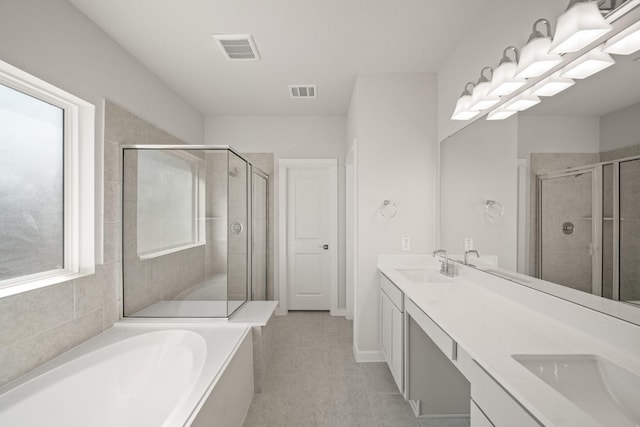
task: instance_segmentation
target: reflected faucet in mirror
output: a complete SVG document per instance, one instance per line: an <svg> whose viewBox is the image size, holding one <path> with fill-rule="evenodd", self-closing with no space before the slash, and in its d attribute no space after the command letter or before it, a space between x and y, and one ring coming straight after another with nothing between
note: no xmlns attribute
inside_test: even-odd
<svg viewBox="0 0 640 427"><path fill-rule="evenodd" d="M478 259L480 256L479 252L476 250L466 250L464 254L464 265L467 265L474 266L468 263L468 256L470 253L474 253Z"/></svg>

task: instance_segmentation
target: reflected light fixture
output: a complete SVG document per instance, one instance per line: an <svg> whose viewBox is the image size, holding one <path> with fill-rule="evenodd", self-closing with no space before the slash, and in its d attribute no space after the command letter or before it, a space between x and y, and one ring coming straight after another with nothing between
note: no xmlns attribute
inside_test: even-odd
<svg viewBox="0 0 640 427"><path fill-rule="evenodd" d="M470 109L472 96L471 93L475 85L471 82L468 82L465 86L465 88L457 102L455 107L454 112L451 117L452 120L468 120L478 115L479 111ZM468 89L469 85L471 85L471 90Z"/></svg>
<svg viewBox="0 0 640 427"><path fill-rule="evenodd" d="M531 94L530 90L527 90L516 97L512 100L505 104L503 108L506 110L515 111L523 111L536 105L541 102L540 98Z"/></svg>
<svg viewBox="0 0 640 427"><path fill-rule="evenodd" d="M605 44L603 51L610 54L628 55L640 50L640 22L637 22L621 32L610 38Z"/></svg>
<svg viewBox="0 0 640 427"><path fill-rule="evenodd" d="M593 0L571 0L566 11L558 18L556 30L550 49L550 53L564 53L575 52L587 46L611 30L611 26L604 18L598 6L598 2Z"/></svg>
<svg viewBox="0 0 640 427"><path fill-rule="evenodd" d="M531 94L535 96L552 96L557 94L574 85L575 81L569 78L560 76L560 72L557 72L552 75L548 77L541 81L532 88Z"/></svg>
<svg viewBox="0 0 640 427"><path fill-rule="evenodd" d="M509 110L501 108L496 109L490 112L489 113L486 119L487 120L503 120L517 113L519 111L513 110Z"/></svg>
<svg viewBox="0 0 640 427"><path fill-rule="evenodd" d="M490 81L493 76L493 67L486 67L481 70L480 77L473 91L470 108L473 110L480 111L487 109L491 107L500 101L500 96L492 96L488 94L490 87ZM485 71L489 71L492 74L488 77L485 76Z"/></svg>
<svg viewBox="0 0 640 427"><path fill-rule="evenodd" d="M615 64L615 62L613 58L602 50L603 45L601 45L581 56L561 70L560 75L562 77L574 79L584 79Z"/></svg>
<svg viewBox="0 0 640 427"><path fill-rule="evenodd" d="M515 75L519 58L519 54L517 48L513 46L509 46L504 50L503 55L498 67L494 70L488 94L490 96L500 96L509 95L527 83L525 78L516 78ZM507 54L511 51L514 55L514 59L511 59Z"/></svg>
<svg viewBox="0 0 640 427"><path fill-rule="evenodd" d="M549 21L545 19L538 19L533 25L533 31L526 45L521 50L519 63L515 75L516 78L531 78L538 77L557 65L562 62L562 57L556 53L549 53L549 49L551 45L551 27ZM543 35L537 28L539 24L544 24L546 29L547 35Z"/></svg>

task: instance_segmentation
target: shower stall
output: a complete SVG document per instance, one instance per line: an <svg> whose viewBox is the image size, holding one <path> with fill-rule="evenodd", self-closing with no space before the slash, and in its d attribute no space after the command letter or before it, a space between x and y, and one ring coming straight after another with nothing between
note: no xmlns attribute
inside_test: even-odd
<svg viewBox="0 0 640 427"><path fill-rule="evenodd" d="M573 168L537 176L537 277L607 298L640 305L640 156L632 157Z"/></svg>
<svg viewBox="0 0 640 427"><path fill-rule="evenodd" d="M268 176L231 148L224 146L200 146L135 145L123 147L122 213L123 217L123 311L125 317L229 317L253 296L263 300L266 293L266 277Z"/></svg>

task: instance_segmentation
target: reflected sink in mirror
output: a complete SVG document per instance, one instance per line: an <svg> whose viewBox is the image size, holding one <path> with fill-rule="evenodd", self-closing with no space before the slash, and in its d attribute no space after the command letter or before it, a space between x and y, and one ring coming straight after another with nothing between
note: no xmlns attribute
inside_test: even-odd
<svg viewBox="0 0 640 427"><path fill-rule="evenodd" d="M447 277L440 273L436 270L430 269L397 269L395 270L403 276L403 277L412 282L425 283L444 283L451 282L451 279Z"/></svg>
<svg viewBox="0 0 640 427"><path fill-rule="evenodd" d="M594 355L512 355L514 359L543 381L603 425L622 427L640 427L640 377L621 367L609 361Z"/></svg>

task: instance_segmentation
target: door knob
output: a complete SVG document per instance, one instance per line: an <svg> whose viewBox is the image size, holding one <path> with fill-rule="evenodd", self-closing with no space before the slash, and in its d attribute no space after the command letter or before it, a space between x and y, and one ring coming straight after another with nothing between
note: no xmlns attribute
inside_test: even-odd
<svg viewBox="0 0 640 427"><path fill-rule="evenodd" d="M319 248L321 248L325 250L328 250L329 249L329 245L327 244L323 244L325 245L320 245Z"/></svg>

